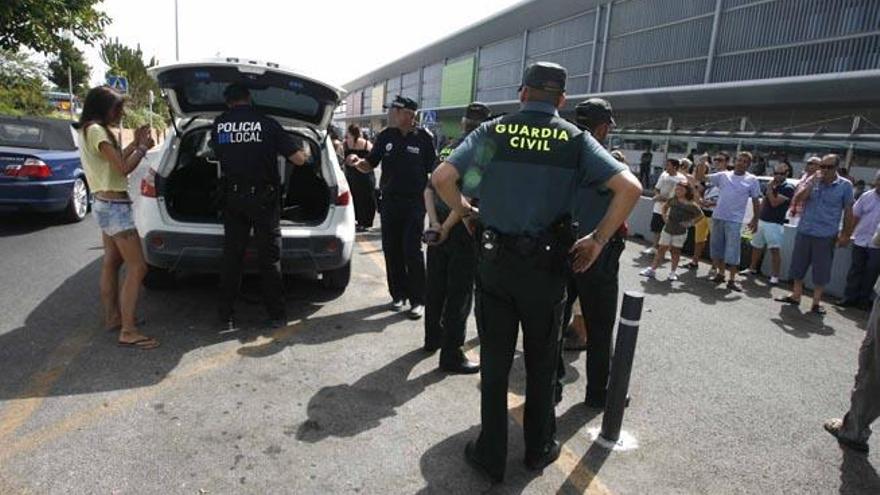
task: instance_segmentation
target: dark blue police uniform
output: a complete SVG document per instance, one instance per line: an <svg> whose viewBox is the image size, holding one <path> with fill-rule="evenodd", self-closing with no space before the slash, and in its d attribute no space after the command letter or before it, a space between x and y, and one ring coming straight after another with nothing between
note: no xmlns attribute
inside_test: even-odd
<svg viewBox="0 0 880 495"><path fill-rule="evenodd" d="M498 482L503 478L506 464L508 416L507 405L508 378L520 326L523 331L526 372L526 401L523 424L526 450L526 464L536 470L560 450L555 438L555 417L553 403L558 348L566 281L568 251L574 240L570 223L563 220L569 216L577 183L602 184L617 172L614 159L589 136L559 116L554 105L527 101L518 113L487 122L472 133L448 158L461 177L463 195L480 197L480 219L484 230L481 235L477 273L481 302L478 318L482 320L480 332L481 384L481 432L476 442L469 445L465 455ZM563 73L561 80L565 81L564 69L554 64L541 64Z"/></svg>
<svg viewBox="0 0 880 495"><path fill-rule="evenodd" d="M425 211L423 195L430 174L435 164L436 154L431 134L422 128L415 128L404 135L399 129L389 127L380 132L369 155L365 159L372 167L382 166L380 216L382 224L382 245L385 259L389 291L394 301L408 300L412 306L424 305L425 281L425 264L421 241L424 225Z"/></svg>
<svg viewBox="0 0 880 495"><path fill-rule="evenodd" d="M282 320L286 318L280 262L281 247L280 224L281 181L278 170L278 155L288 157L303 147L302 141L285 132L278 122L247 106L236 106L217 117L214 121L211 136L211 145L220 163L224 178L224 240L222 276L222 295L219 308L220 318L231 319L235 298L239 292L245 252L253 229L262 281L263 301L272 320Z"/></svg>

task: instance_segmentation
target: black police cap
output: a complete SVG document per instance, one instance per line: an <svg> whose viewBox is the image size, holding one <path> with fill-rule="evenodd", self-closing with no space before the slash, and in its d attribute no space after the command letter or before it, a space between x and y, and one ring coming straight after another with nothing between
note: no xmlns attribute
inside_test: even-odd
<svg viewBox="0 0 880 495"><path fill-rule="evenodd" d="M547 91L564 92L567 78L567 70L563 67L555 63L538 61L532 64L527 67L523 76L522 86L530 87Z"/></svg>
<svg viewBox="0 0 880 495"><path fill-rule="evenodd" d="M236 83L232 83L227 86L224 90L223 94L225 101L229 102L234 101L240 101L249 97L250 93L249 89L245 86L241 84Z"/></svg>
<svg viewBox="0 0 880 495"><path fill-rule="evenodd" d="M590 98L578 104L575 108L575 119L577 124L588 126L600 123L607 123L615 125L613 117L611 104L606 100L599 98Z"/></svg>
<svg viewBox="0 0 880 495"><path fill-rule="evenodd" d="M466 107L464 118L471 121L478 122L482 122L488 120L491 116L491 111L489 107L483 103L474 101Z"/></svg>
<svg viewBox="0 0 880 495"><path fill-rule="evenodd" d="M408 109L414 111L418 111L418 105L415 101L410 98L401 95L397 95L394 100L390 103L384 106L384 108L397 108Z"/></svg>

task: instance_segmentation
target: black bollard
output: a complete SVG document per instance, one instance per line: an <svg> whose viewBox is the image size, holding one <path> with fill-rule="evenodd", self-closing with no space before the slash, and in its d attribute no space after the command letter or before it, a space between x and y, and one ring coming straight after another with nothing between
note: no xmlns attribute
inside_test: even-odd
<svg viewBox="0 0 880 495"><path fill-rule="evenodd" d="M624 293L614 353L610 373L608 390L600 436L611 443L615 443L619 440L632 368L644 298L644 294L634 291L628 291Z"/></svg>

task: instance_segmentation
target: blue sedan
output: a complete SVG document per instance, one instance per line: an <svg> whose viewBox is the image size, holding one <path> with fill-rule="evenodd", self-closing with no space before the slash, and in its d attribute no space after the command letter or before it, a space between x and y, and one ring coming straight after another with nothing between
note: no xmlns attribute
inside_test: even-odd
<svg viewBox="0 0 880 495"><path fill-rule="evenodd" d="M78 222L85 218L90 208L90 195L73 131L69 121L59 119L0 116L0 212L18 211L61 212L68 221Z"/></svg>

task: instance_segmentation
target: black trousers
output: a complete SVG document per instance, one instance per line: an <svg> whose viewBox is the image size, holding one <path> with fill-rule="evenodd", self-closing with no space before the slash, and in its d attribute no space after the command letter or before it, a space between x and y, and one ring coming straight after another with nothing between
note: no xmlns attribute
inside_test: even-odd
<svg viewBox="0 0 880 495"><path fill-rule="evenodd" d="M618 309L618 285L619 260L625 246L625 241L618 236L614 236L591 267L584 274L570 274L563 322L566 326L571 320L572 307L575 300L579 298L588 333L586 356L587 397L603 402L606 395L611 362L613 333ZM560 346L557 375L559 379L558 385L561 392L562 380L565 374L565 365L562 359L562 347Z"/></svg>
<svg viewBox="0 0 880 495"><path fill-rule="evenodd" d="M353 199L356 223L363 227L372 227L377 209L377 200L375 192L375 177L373 173L362 173L351 167L346 167L346 175L350 188Z"/></svg>
<svg viewBox="0 0 880 495"><path fill-rule="evenodd" d="M465 340L467 319L473 306L474 282L476 267L476 257L472 238L463 224L459 222L450 232L444 244L427 247L427 279L425 305L425 347L430 348L441 348L440 362L448 361L452 363L459 357L460 349Z"/></svg>
<svg viewBox="0 0 880 495"><path fill-rule="evenodd" d="M408 299L412 305L423 305L425 290L425 263L421 242L424 226L425 211L422 197L404 199L385 196L383 200L383 205L381 213L382 229L382 245L384 253L389 291L394 300Z"/></svg>
<svg viewBox="0 0 880 495"><path fill-rule="evenodd" d="M508 417L508 381L520 326L522 327L526 378L526 397L523 426L527 457L538 457L555 435L554 386L565 289L565 270L561 266L554 270L536 266L535 256L522 256L502 248L491 260L483 254L477 263L481 306L477 316L483 321L480 328L481 394L481 430L477 443L477 456L493 475L503 476L506 464Z"/></svg>
<svg viewBox="0 0 880 495"><path fill-rule="evenodd" d="M848 273L845 291L845 299L854 303L865 305L871 304L873 286L880 272L880 249L868 248L852 245L851 256L851 265Z"/></svg>
<svg viewBox="0 0 880 495"><path fill-rule="evenodd" d="M286 315L284 300L280 258L281 252L280 217L280 206L276 192L259 195L227 193L224 210L224 238L222 276L222 293L219 309L220 316L225 318L232 315L235 300L240 290L245 253L253 230L262 282L262 290L263 302L270 317L274 319L284 319Z"/></svg>

